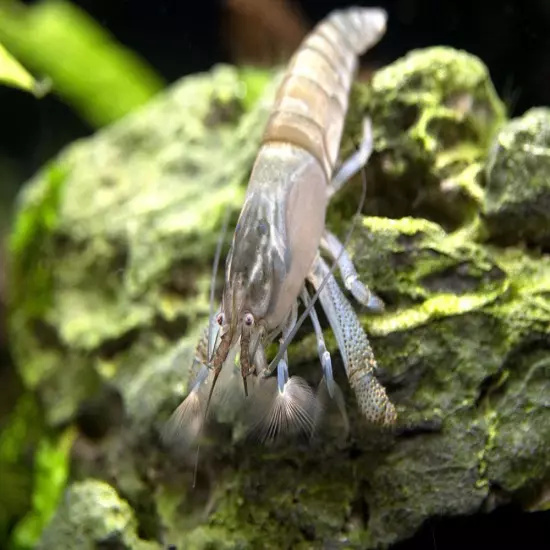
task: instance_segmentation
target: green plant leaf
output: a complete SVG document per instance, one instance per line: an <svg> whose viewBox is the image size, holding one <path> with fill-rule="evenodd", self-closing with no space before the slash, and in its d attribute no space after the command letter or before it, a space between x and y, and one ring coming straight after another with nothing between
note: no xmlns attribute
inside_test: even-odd
<svg viewBox="0 0 550 550"><path fill-rule="evenodd" d="M164 83L154 70L132 52L120 44L84 11L68 2L60 0L46 0L28 7L18 1L0 2L0 41L18 60L35 73L47 75L56 93L75 109L87 122L96 127L108 124L141 106L164 87Z"/></svg>
<svg viewBox="0 0 550 550"><path fill-rule="evenodd" d="M13 87L17 87L35 94L37 87L37 82L31 74L8 52L2 44L0 44L0 83L8 85Z"/></svg>

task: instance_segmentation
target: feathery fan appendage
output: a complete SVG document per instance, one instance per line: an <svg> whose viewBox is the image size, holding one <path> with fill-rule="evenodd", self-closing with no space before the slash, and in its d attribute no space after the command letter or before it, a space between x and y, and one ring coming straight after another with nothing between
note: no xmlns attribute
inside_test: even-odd
<svg viewBox="0 0 550 550"><path fill-rule="evenodd" d="M288 437L304 436L308 438L312 435L315 423L317 402L313 390L303 378L293 376L288 379L280 391L276 378L258 379L258 387L251 404L251 409L253 413L249 433L262 442L268 444L272 444Z"/></svg>
<svg viewBox="0 0 550 550"><path fill-rule="evenodd" d="M199 434L204 421L207 393L207 379L213 375L207 367L203 365L191 385L191 389L185 398L175 410L164 427L162 434L162 440L166 443L172 443L177 442L185 447L190 446Z"/></svg>
<svg viewBox="0 0 550 550"><path fill-rule="evenodd" d="M240 380L235 364L236 350L230 353L221 371L213 391L210 409L207 414L207 402L214 379L214 370L209 368L197 357L191 368L191 381L189 385L189 393L173 413L165 425L162 435L163 442L171 444L175 443L185 448L195 443L203 428L205 423L211 415L219 410L227 410L228 404L232 406L236 403L233 398L237 393L237 385ZM201 365L200 369L196 371L197 365Z"/></svg>

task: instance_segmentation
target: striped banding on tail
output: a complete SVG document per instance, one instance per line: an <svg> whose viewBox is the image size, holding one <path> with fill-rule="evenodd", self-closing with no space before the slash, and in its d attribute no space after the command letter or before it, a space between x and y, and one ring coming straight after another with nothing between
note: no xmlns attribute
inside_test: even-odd
<svg viewBox="0 0 550 550"><path fill-rule="evenodd" d="M385 31L386 15L383 10L376 8L351 8L334 12L308 35L292 58L277 93L274 106L261 143L280 142L290 143L308 151L321 163L329 181L337 160L351 86L357 69L357 57L376 44Z"/></svg>

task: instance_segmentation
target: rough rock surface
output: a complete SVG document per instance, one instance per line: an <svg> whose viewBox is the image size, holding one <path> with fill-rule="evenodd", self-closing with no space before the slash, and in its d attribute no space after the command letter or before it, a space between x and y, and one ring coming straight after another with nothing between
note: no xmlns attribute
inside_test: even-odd
<svg viewBox="0 0 550 550"><path fill-rule="evenodd" d="M119 497L114 489L106 483L94 479L82 482L74 483L67 491L58 509L51 522L45 530L37 550L58 550L62 548L88 550L95 550L99 548L108 548L146 550L154 550L159 547L155 543L140 540L136 533L137 524L130 505Z"/></svg>
<svg viewBox="0 0 550 550"><path fill-rule="evenodd" d="M550 181L548 175L550 171L550 108L536 108L529 111L521 118L510 122L499 134L492 148L487 164L487 189L485 207L485 214L489 230L493 238L503 243L513 243L524 242L536 246L550 247Z"/></svg>
<svg viewBox="0 0 550 550"><path fill-rule="evenodd" d="M485 191L485 162L495 133L504 122L504 108L495 94L484 66L474 57L444 47L415 52L378 73L370 86L356 86L343 150L357 139L360 119L369 111L375 123L376 153L369 168L369 205L350 247L362 277L386 302L386 313L363 318L381 368L380 375L398 409L400 422L394 433L381 433L360 422L336 352L333 366L350 408L351 434L346 441L328 435L313 445L273 450L232 438L229 426L220 422L202 449L196 487L192 489L193 463L172 457L159 443L158 430L184 394L194 340L206 315L210 266L220 221L226 206L237 212L265 118L265 102L255 100L267 77L224 68L185 80L141 112L66 151L26 186L12 240L15 294L11 324L14 351L23 379L41 398L48 430L76 422L81 434L71 450L72 484L42 539L43 547L90 548L109 533L116 533L118 548L166 547L169 543L181 548L382 548L412 535L429 517L476 514L514 498L535 509L550 471L550 259L539 252L486 243L482 212L493 190ZM316 383L320 373L311 329L305 328L289 351L291 367ZM329 223L341 235L358 200L352 183L331 208ZM83 508L86 539L72 522ZM525 153L522 162L538 162Z"/></svg>

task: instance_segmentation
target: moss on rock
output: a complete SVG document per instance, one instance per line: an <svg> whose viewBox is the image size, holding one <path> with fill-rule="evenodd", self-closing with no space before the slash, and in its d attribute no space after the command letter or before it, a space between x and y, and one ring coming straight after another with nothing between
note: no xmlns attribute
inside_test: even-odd
<svg viewBox="0 0 550 550"><path fill-rule="evenodd" d="M485 217L491 237L504 243L517 243L523 240L532 245L549 247L550 243L550 156L550 108L536 108L529 111L523 116L508 123L499 133L492 148L487 165L487 185L485 205Z"/></svg>
<svg viewBox="0 0 550 550"><path fill-rule="evenodd" d="M160 550L160 545L151 542L140 540L136 533L137 525L131 508L128 503L119 497L115 489L103 482L94 480L90 480L83 482L75 483L69 487L59 508L50 524L45 530L37 549L42 550L76 549L83 550L95 550L99 548L115 548L127 550Z"/></svg>
<svg viewBox="0 0 550 550"><path fill-rule="evenodd" d="M506 119L504 105L496 94L487 69L478 58L465 52L446 47L435 47L411 52L401 59L375 73L370 87L356 86L354 104L348 125L357 142L361 118L368 112L375 124L375 155L369 166L369 188L371 195L366 206L366 213L393 218L408 216L422 217L438 222L448 229L455 228L477 215L482 206L482 166L494 134ZM350 152L352 144L347 142L346 152ZM349 201L349 195L345 194L342 202Z"/></svg>
<svg viewBox="0 0 550 550"><path fill-rule="evenodd" d="M114 540L123 548L174 544L186 548L305 548L338 545L354 548L384 547L410 536L431 516L474 514L491 500L495 483L504 489L504 498L513 499L542 486L550 473L547 427L550 419L545 400L550 314L548 260L538 254L477 242L475 219L485 199L482 175L491 135L502 122L505 113L479 60L444 47L416 52L378 73L371 85L355 89L346 136L348 145L367 109L373 116L377 151L372 163L369 206L384 217L365 216L349 247L362 279L388 303L384 314L364 318L380 368L380 375L399 411L400 421L395 433L380 432L361 423L329 330L335 375L349 404L352 429L348 441L324 435L313 446L270 449L236 438L224 418L211 428L201 452L196 487L192 489L194 455L174 458L159 443L158 430L184 395L194 342L206 314L210 267L223 209L237 212L266 115L266 103L242 94L249 82L253 91L270 76L225 68L185 80L142 112L68 149L52 166L63 166L63 182L47 225L41 208L48 203L48 172L38 175L23 193L19 217L38 220L45 231L25 232L29 224L16 225L13 252L21 281L28 281L36 265L46 266L46 284L33 286L25 301L20 287L11 317L16 356L24 380L42 397L48 426L75 421L82 432L72 449L73 479L77 480L42 539L42 544L75 544L77 517L91 533L117 533ZM288 351L292 368L314 382L321 376L313 336L306 328ZM355 204L353 184L331 206L331 222L339 234ZM452 176L464 194L452 201L441 182ZM30 307L38 288L46 289L41 308ZM120 400L124 414L108 414Z"/></svg>
<svg viewBox="0 0 550 550"><path fill-rule="evenodd" d="M443 309L446 315L454 309L451 301L457 302L456 314L465 312L457 303L462 299L466 304L468 296L477 296L487 301L506 290L506 276L489 252L477 243L469 241L464 234L448 234L438 225L423 219L411 218L393 219L368 217L353 237L349 251L357 258L356 263L366 281L370 281L384 299L391 312L392 304L399 304L399 309L408 304L429 308L435 298L449 297ZM477 305L478 300L474 300L473 306Z"/></svg>

